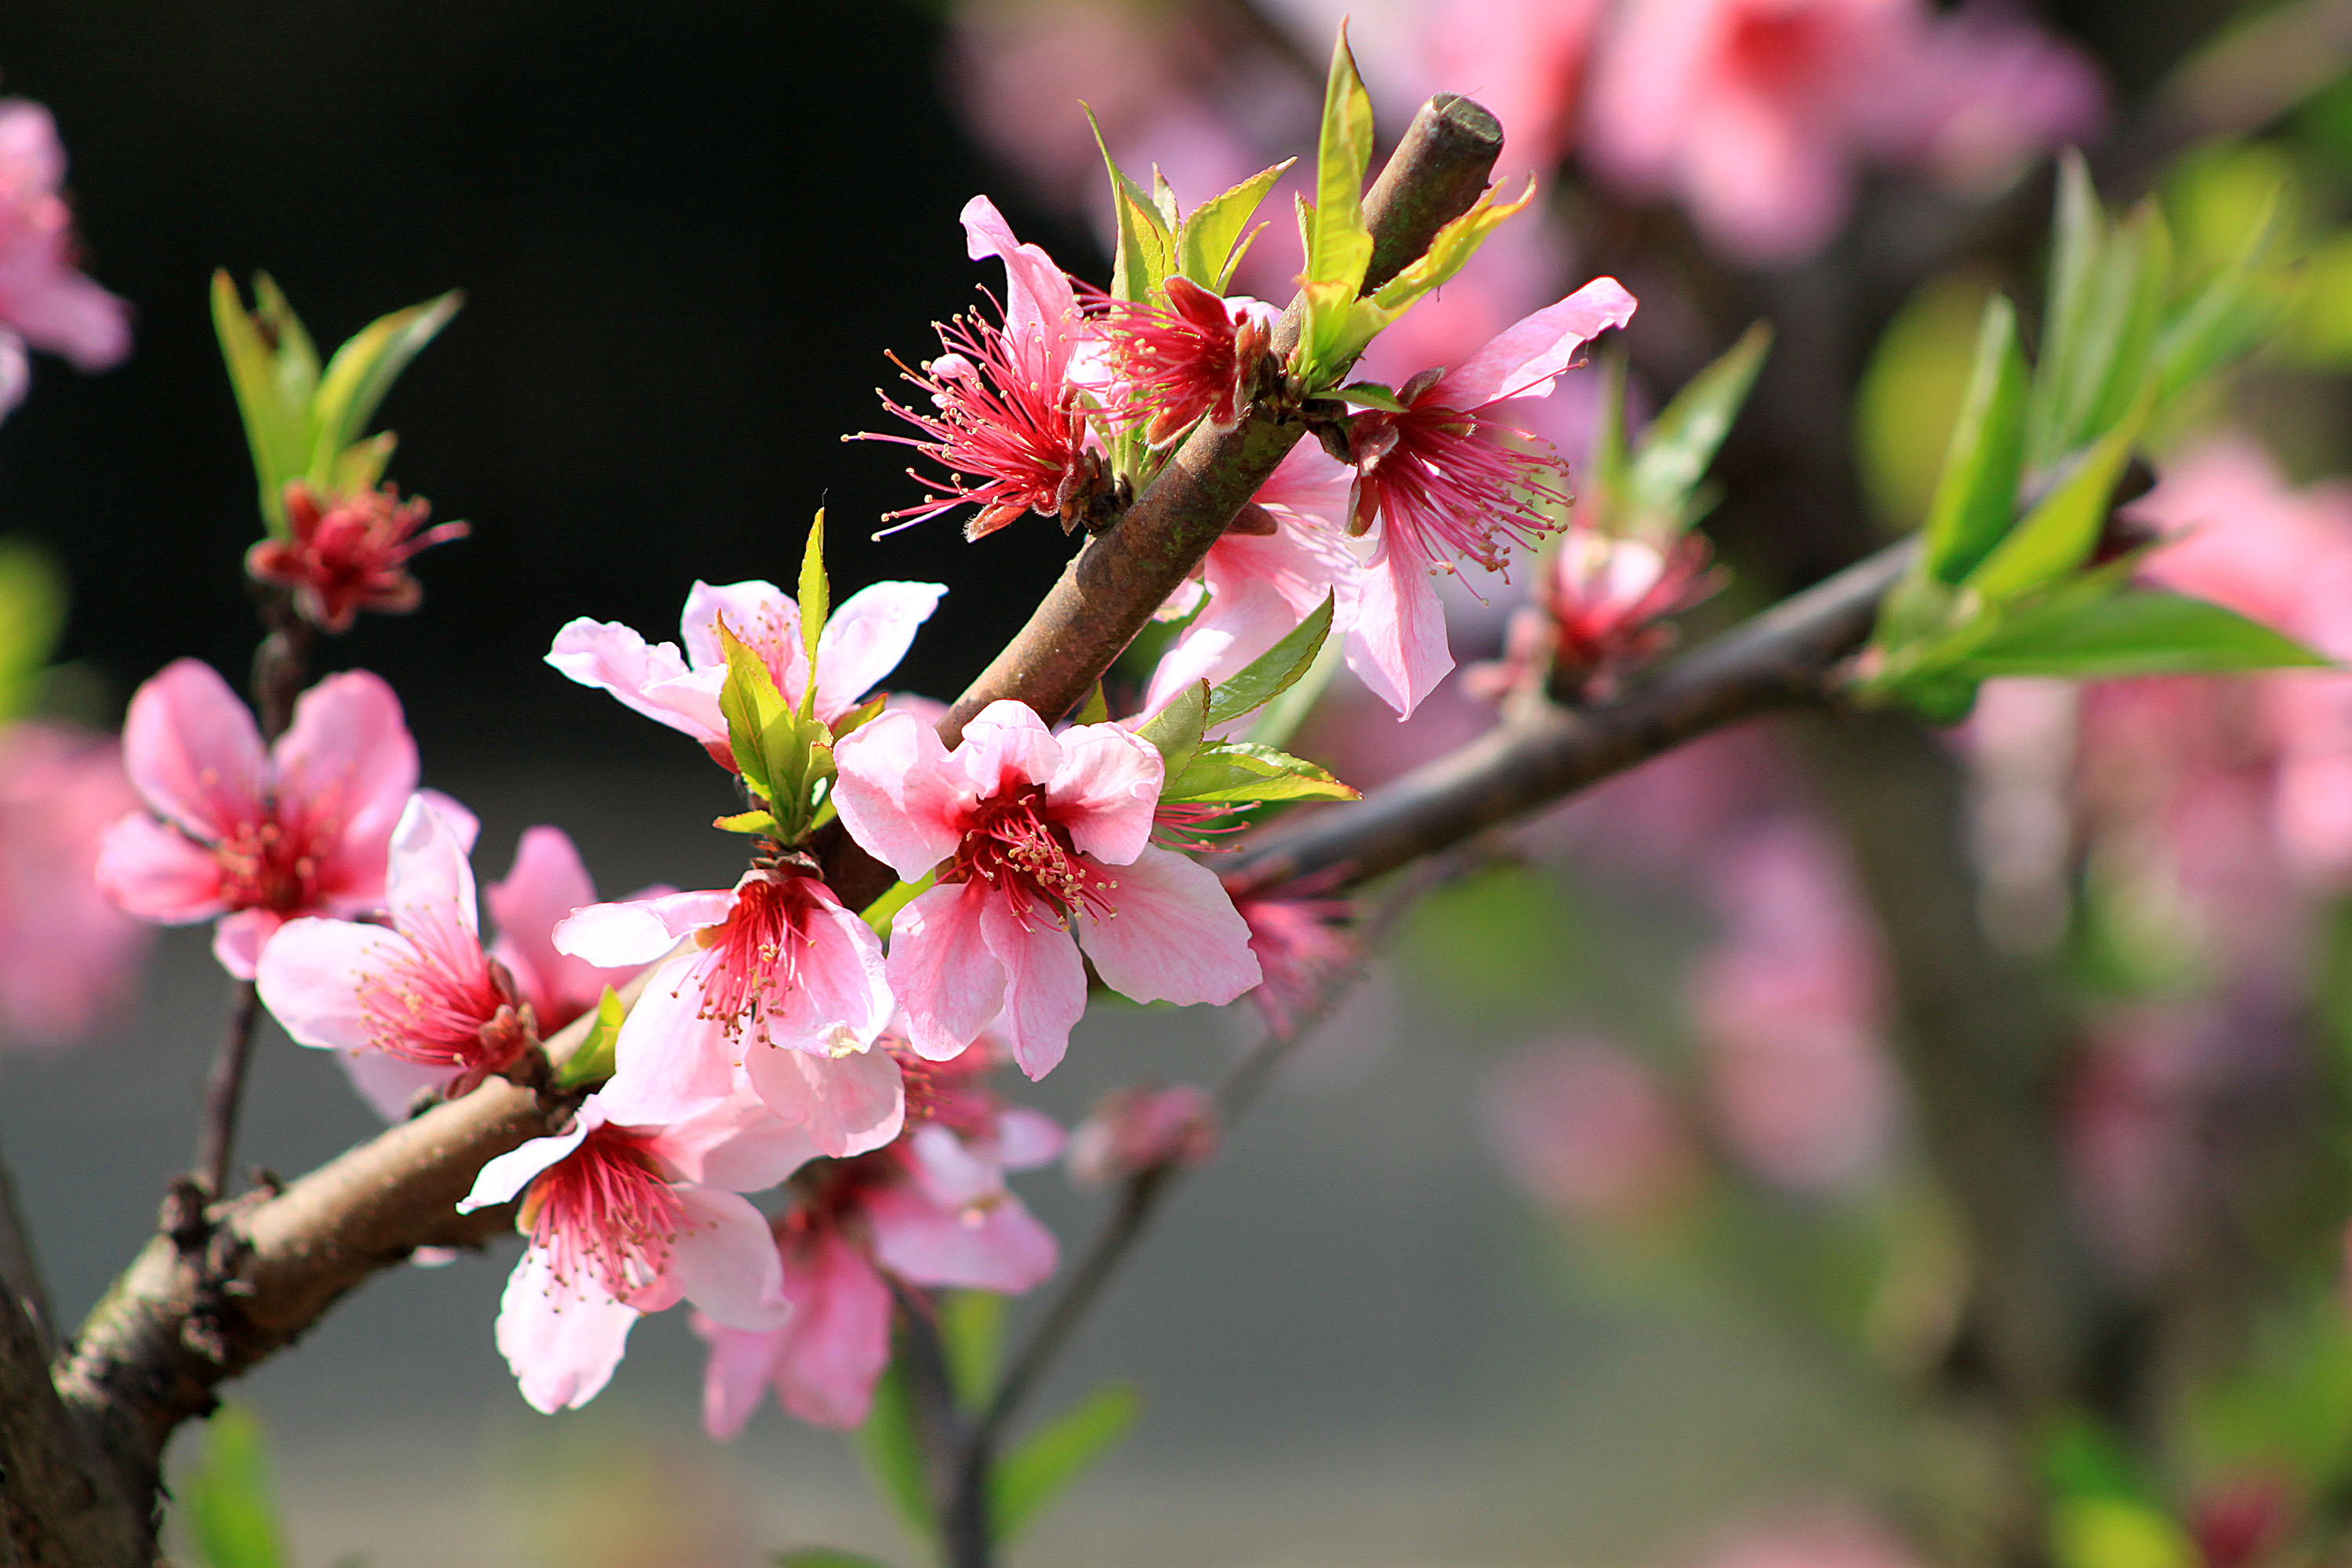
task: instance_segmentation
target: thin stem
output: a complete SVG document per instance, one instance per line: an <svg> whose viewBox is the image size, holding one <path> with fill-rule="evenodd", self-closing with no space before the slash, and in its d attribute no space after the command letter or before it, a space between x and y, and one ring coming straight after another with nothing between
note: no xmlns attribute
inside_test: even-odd
<svg viewBox="0 0 2352 1568"><path fill-rule="evenodd" d="M205 1117L200 1127L193 1175L207 1198L226 1196L244 1082L257 1030L259 1008L257 986L251 980L232 983L230 1003L222 1038L206 1082Z"/></svg>
<svg viewBox="0 0 2352 1568"><path fill-rule="evenodd" d="M1138 1169L1122 1184L1116 1205L1062 1287L1021 1344L982 1415L967 1434L941 1521L950 1568L990 1568L993 1550L987 1508L996 1444L1012 1419L1045 1376L1142 1237L1186 1170L1180 1161L1170 1157ZM1270 1029L1228 1072L1214 1094L1221 1118L1230 1127L1252 1109L1284 1060L1329 1017L1367 972L1360 963L1332 975L1288 1029ZM1464 857L1447 857L1426 863L1358 927L1360 952L1369 955L1412 903L1463 869Z"/></svg>

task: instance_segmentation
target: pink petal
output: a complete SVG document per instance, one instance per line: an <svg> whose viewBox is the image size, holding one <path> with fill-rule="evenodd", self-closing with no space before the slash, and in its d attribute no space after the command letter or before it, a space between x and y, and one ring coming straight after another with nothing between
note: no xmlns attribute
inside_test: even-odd
<svg viewBox="0 0 2352 1568"><path fill-rule="evenodd" d="M5 318L32 346L66 356L79 371L95 372L112 366L127 356L131 345L130 305L77 270L61 268L47 271L35 279L19 279L5 292Z"/></svg>
<svg viewBox="0 0 2352 1568"><path fill-rule="evenodd" d="M557 1027L553 1015L575 1016L596 1002L604 981L596 966L558 952L551 940L556 926L574 911L595 902L594 887L572 841L558 827L536 825L523 831L508 877L486 889L485 899L499 935L496 955L514 972L546 1029Z"/></svg>
<svg viewBox="0 0 2352 1568"><path fill-rule="evenodd" d="M1148 844L1164 775L1164 763L1155 747L1134 732L1111 723L1071 727L1059 737L1062 762L1045 789L1053 819L1068 831L1076 849L1111 864L1125 865Z"/></svg>
<svg viewBox="0 0 2352 1568"><path fill-rule="evenodd" d="M910 1043L919 1053L936 1061L959 1056L997 1014L1004 999L1005 971L982 937L982 910L992 902L983 885L947 884L926 891L901 909L895 919L886 970L889 984L902 1009Z"/></svg>
<svg viewBox="0 0 2352 1568"><path fill-rule="evenodd" d="M762 1016L767 1034L774 1045L800 1052L831 1053L846 1048L861 1051L871 1046L889 1023L894 1008L880 939L865 921L841 905L827 887L812 879L802 884L810 898L799 928L807 942L796 956L797 984L782 997L781 1009Z"/></svg>
<svg viewBox="0 0 2352 1568"><path fill-rule="evenodd" d="M255 975L258 962L268 942L285 922L285 916L265 909L247 909L227 915L215 925L212 948L216 959L234 978L251 980Z"/></svg>
<svg viewBox="0 0 2352 1568"><path fill-rule="evenodd" d="M728 1329L698 1312L692 1320L693 1330L709 1347L703 1384L703 1421L706 1434L715 1441L730 1441L740 1433L774 1376L792 1327L760 1331ZM795 1324L808 1309L795 1299ZM785 1277L788 1298L792 1293L792 1277L788 1269Z"/></svg>
<svg viewBox="0 0 2352 1568"><path fill-rule="evenodd" d="M1059 1262L1056 1239L1009 1193L985 1209L969 1213L938 1208L910 1186L894 1186L876 1191L866 1201L866 1213L873 1228L877 1259L887 1269L915 1284L1017 1293L1032 1289L1052 1274Z"/></svg>
<svg viewBox="0 0 2352 1568"><path fill-rule="evenodd" d="M141 795L158 815L200 838L216 839L234 825L258 820L267 768L258 730L251 712L219 675L202 660L178 659L142 685L131 701L123 730L123 763Z"/></svg>
<svg viewBox="0 0 2352 1568"><path fill-rule="evenodd" d="M470 858L479 835L479 820L474 813L445 792L431 788L419 788L414 798L421 799L440 817L454 837L461 852Z"/></svg>
<svg viewBox="0 0 2352 1568"><path fill-rule="evenodd" d="M320 869L329 904L350 903L363 909L380 897L391 834L415 787L419 762L397 698L383 679L363 670L329 676L298 699L289 728L272 749L280 817L300 816L340 826L335 862Z"/></svg>
<svg viewBox="0 0 2352 1568"><path fill-rule="evenodd" d="M1005 976L1000 1026L1017 1064L1032 1080L1040 1079L1060 1061L1066 1049L1069 1032L1085 1011L1087 987L1084 964L1071 933L1056 925L1026 925L1004 900L992 898L982 900L982 931L989 950L1003 965ZM1146 849L1145 856L1164 852Z"/></svg>
<svg viewBox="0 0 2352 1568"><path fill-rule="evenodd" d="M1425 565L1384 543L1380 555L1359 579L1353 601L1344 606L1349 626L1345 655L1348 667L1403 719L1410 715L1454 666L1447 643L1443 606Z"/></svg>
<svg viewBox="0 0 2352 1568"><path fill-rule="evenodd" d="M724 669L726 661L716 626L722 615L732 635L762 656L786 700L797 703L805 687L805 655L801 647L802 626L798 605L773 584L761 580L714 586L698 580L690 590L681 618L681 633L689 664L696 669Z"/></svg>
<svg viewBox="0 0 2352 1568"><path fill-rule="evenodd" d="M782 1326L791 1310L783 1296L779 1255L766 1219L745 1199L736 1194L685 1184L672 1190L686 1213L671 1246L667 1273L682 1293L718 1323L731 1328L761 1330Z"/></svg>
<svg viewBox="0 0 2352 1568"><path fill-rule="evenodd" d="M1002 1168L1014 1171L1031 1169L1049 1164L1060 1156L1066 1139L1062 1127L1047 1116L1029 1109L1014 1107L1002 1111L997 1121L995 1156Z"/></svg>
<svg viewBox="0 0 2352 1568"><path fill-rule="evenodd" d="M637 900L593 904L574 910L553 925L550 940L555 950L605 970L642 965L658 960L696 931L723 923L734 904L732 889L672 893Z"/></svg>
<svg viewBox="0 0 2352 1568"><path fill-rule="evenodd" d="M954 756L976 798L984 799L1025 784L1046 785L1057 772L1061 762L1058 744L1037 714L1024 704L1008 700L990 703L967 724Z"/></svg>
<svg viewBox="0 0 2352 1568"><path fill-rule="evenodd" d="M994 1159L970 1146L956 1132L935 1121L918 1127L906 1142L907 1173L929 1204L946 1212L971 1211L1001 1198L1006 1191L1002 1169Z"/></svg>
<svg viewBox="0 0 2352 1568"><path fill-rule="evenodd" d="M292 1038L303 1046L342 1050L373 1050L381 1044L362 1008L362 984L371 972L380 973L390 963L416 958L416 951L406 938L383 927L305 917L281 926L260 953L254 976L263 1003Z"/></svg>
<svg viewBox="0 0 2352 1568"><path fill-rule="evenodd" d="M659 1125L677 1121L727 1099L732 1090L740 1049L720 1022L702 1016L701 953L687 953L663 966L632 1006L615 1041L615 1071L600 1094L614 1120L632 1125Z"/></svg>
<svg viewBox="0 0 2352 1568"><path fill-rule="evenodd" d="M730 747L730 731L720 701L728 673L723 666L696 669L647 685L644 689L645 711L676 728L723 751Z"/></svg>
<svg viewBox="0 0 2352 1568"><path fill-rule="evenodd" d="M107 829L101 838L95 873L96 883L125 911L141 919L169 923L187 923L217 916L226 908L220 893L220 866L212 852L141 811L125 816Z"/></svg>
<svg viewBox="0 0 2352 1568"><path fill-rule="evenodd" d="M512 1201L541 1173L572 1153L605 1118L601 1108L591 1110L595 1096L576 1113L573 1126L563 1133L531 1140L483 1163L469 1194L456 1205L461 1214Z"/></svg>
<svg viewBox="0 0 2352 1568"><path fill-rule="evenodd" d="M907 582L880 582L862 589L835 609L819 637L816 714L829 723L853 710L866 694L884 681L904 658L919 627L930 616L947 588L940 584Z"/></svg>
<svg viewBox="0 0 2352 1568"><path fill-rule="evenodd" d="M605 690L636 712L701 739L711 738L706 727L689 725L674 711L648 700L645 694L652 685L687 673L686 661L673 644L647 645L640 634L619 624L582 619L572 621L558 633L545 661L579 684ZM723 739L723 726L717 734Z"/></svg>
<svg viewBox="0 0 2352 1568"><path fill-rule="evenodd" d="M780 1404L794 1416L815 1425L845 1429L861 1426L870 1410L873 1390L888 1361L892 1303L888 1287L862 1252L829 1229L783 1259L785 1294L794 1309L772 1371Z"/></svg>
<svg viewBox="0 0 2352 1568"><path fill-rule="evenodd" d="M999 258L1005 265L1004 332L1018 352L1043 352L1050 380L1058 381L1066 369L1073 341L1072 325L1078 312L1070 279L1041 247L1018 242L1003 217L985 195L975 195L961 213L970 258Z"/></svg>
<svg viewBox="0 0 2352 1568"><path fill-rule="evenodd" d="M526 1401L545 1414L584 1405L606 1384L625 1353L627 1334L640 1314L583 1278L559 1279L544 1252L530 1247L509 1279L496 1328L496 1343L515 1374Z"/></svg>
<svg viewBox="0 0 2352 1568"><path fill-rule="evenodd" d="M1519 321L1483 346L1438 382L1431 400L1445 407L1469 412L1506 398L1549 395L1558 375L1570 366L1584 345L1603 330L1624 326L1633 314L1637 302L1614 279L1596 279L1566 298Z"/></svg>
<svg viewBox="0 0 2352 1568"><path fill-rule="evenodd" d="M805 1163L822 1153L803 1126L777 1115L755 1094L740 1086L728 1100L671 1124L655 1139L654 1152L690 1182L734 1192L759 1192L778 1184Z"/></svg>
<svg viewBox="0 0 2352 1568"><path fill-rule="evenodd" d="M415 931L453 921L469 935L478 935L476 885L464 848L443 817L420 795L412 795L392 835L386 886L388 906L396 925Z"/></svg>
<svg viewBox="0 0 2352 1568"><path fill-rule="evenodd" d="M905 1102L901 1069L887 1051L876 1049L832 1058L773 1047L753 1047L743 1064L752 1087L774 1115L791 1122L821 1153L839 1159L879 1148L896 1139L903 1126Z"/></svg>
<svg viewBox="0 0 2352 1568"><path fill-rule="evenodd" d="M931 725L910 712L887 710L844 739L835 749L837 777L832 796L843 822L857 843L908 880L918 879L953 854L961 838L961 819L974 798Z"/></svg>
<svg viewBox="0 0 2352 1568"><path fill-rule="evenodd" d="M1249 928L1213 873L1175 852L1152 847L1129 866L1118 869L1112 917L1097 921L1083 914L1076 919L1080 939L1104 983L1135 1001L1168 1001L1182 1005L1230 1002L1260 983L1260 966L1249 945Z"/></svg>

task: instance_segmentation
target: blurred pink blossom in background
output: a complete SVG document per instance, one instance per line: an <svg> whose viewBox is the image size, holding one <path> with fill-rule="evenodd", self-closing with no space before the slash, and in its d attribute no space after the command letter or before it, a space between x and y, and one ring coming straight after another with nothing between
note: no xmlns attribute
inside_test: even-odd
<svg viewBox="0 0 2352 1568"><path fill-rule="evenodd" d="M1668 1217L1693 1196L1703 1174L1684 1113L1653 1070L1624 1050L1601 1039L1577 1037L1522 1052L1489 1074L1484 1098L1488 1132L1507 1170L1535 1199L1575 1219L1608 1226L1642 1225Z"/></svg>
<svg viewBox="0 0 2352 1568"><path fill-rule="evenodd" d="M62 354L85 373L101 370L120 362L131 350L130 307L76 269L77 247L69 211L60 193L67 159L49 110L25 99L0 100L0 416L22 401L28 382L27 347Z"/></svg>
<svg viewBox="0 0 2352 1568"><path fill-rule="evenodd" d="M100 889L95 876L101 839L112 824L138 805L115 741L47 723L20 722L0 730L0 1047L55 1047L87 1034L127 1001L152 934L148 927L123 913Z"/></svg>

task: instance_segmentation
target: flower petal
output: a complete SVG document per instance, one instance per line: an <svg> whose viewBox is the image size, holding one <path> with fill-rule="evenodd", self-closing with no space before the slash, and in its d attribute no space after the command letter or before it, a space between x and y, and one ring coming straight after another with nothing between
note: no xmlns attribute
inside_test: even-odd
<svg viewBox="0 0 2352 1568"><path fill-rule="evenodd" d="M219 862L210 850L142 812L126 816L104 830L94 875L98 884L123 910L141 919L168 923L187 923L220 915L226 907L221 896Z"/></svg>
<svg viewBox="0 0 2352 1568"><path fill-rule="evenodd" d="M894 670L905 656L919 627L930 616L947 588L941 584L898 581L870 584L835 609L820 635L816 670L818 691L816 715L829 723L851 710Z"/></svg>
<svg viewBox="0 0 2352 1568"><path fill-rule="evenodd" d="M1169 1001L1182 1005L1231 1002L1260 983L1260 966L1249 945L1249 928L1214 873L1177 853L1151 847L1131 865L1117 869L1112 917L1097 921L1082 913L1076 918L1080 939L1104 983L1135 1001Z"/></svg>
<svg viewBox="0 0 2352 1568"><path fill-rule="evenodd" d="M1004 334L1018 353L1043 353L1046 382L1060 382L1076 342L1073 328L1078 310L1070 279L1040 246L1019 243L999 211L985 195L975 195L965 206L960 217L966 233L968 254L974 260L995 256L1003 262L1007 273L1004 306Z"/></svg>
<svg viewBox="0 0 2352 1568"><path fill-rule="evenodd" d="M681 618L681 634L689 665L696 669L725 669L726 659L716 628L722 615L734 637L761 654L786 700L797 704L805 682L804 653L801 647L801 618L797 604L773 584L763 580L751 580L717 586L698 580L690 590Z"/></svg>
<svg viewBox="0 0 2352 1568"><path fill-rule="evenodd" d="M1447 642L1444 610L1425 564L1384 542L1380 554L1357 581L1352 602L1343 606L1349 626L1345 642L1347 666L1402 719L1409 716L1454 666Z"/></svg>
<svg viewBox="0 0 2352 1568"><path fill-rule="evenodd" d="M982 931L988 947L1002 964L1006 974L1000 1026L1017 1064L1033 1081L1051 1070L1066 1053L1069 1032L1085 1011L1086 984L1084 964L1071 932L1055 925L1026 925L1004 900L991 898L982 902Z"/></svg>
<svg viewBox="0 0 2352 1568"><path fill-rule="evenodd" d="M874 1388L888 1361L892 1302L888 1287L866 1257L835 1231L828 1229L783 1258L784 1291L794 1310L772 1371L779 1401L794 1416L815 1425L842 1429L861 1426L870 1410Z"/></svg>
<svg viewBox="0 0 2352 1568"><path fill-rule="evenodd" d="M123 729L123 763L134 787L157 814L199 838L216 839L233 826L260 818L267 769L258 730L251 712L216 672L200 660L184 658L173 662L141 686L130 704Z"/></svg>
<svg viewBox="0 0 2352 1568"><path fill-rule="evenodd" d="M607 691L630 709L664 724L703 739L708 731L683 721L678 714L646 699L649 687L686 673L687 663L674 644L647 645L640 633L618 624L580 618L569 623L557 634L545 662L580 684Z"/></svg>
<svg viewBox="0 0 2352 1568"><path fill-rule="evenodd" d="M599 1096L614 1120L632 1125L663 1125L681 1120L727 1099L733 1089L740 1047L719 1020L703 1016L702 954L690 952L668 963L651 980L630 1010L615 1039L615 1071Z"/></svg>
<svg viewBox="0 0 2352 1568"><path fill-rule="evenodd" d="M777 1248L766 1219L740 1194L704 1187L682 1185L671 1189L685 1214L672 1243L666 1274L677 1289L715 1321L728 1327L756 1330L781 1327L792 1310L784 1299Z"/></svg>
<svg viewBox="0 0 2352 1568"><path fill-rule="evenodd" d="M1003 1169L1016 1171L1042 1167L1060 1157L1066 1139L1062 1127L1041 1112L1016 1106L1003 1110L997 1119L995 1158Z"/></svg>
<svg viewBox="0 0 2352 1568"><path fill-rule="evenodd" d="M729 1099L666 1127L654 1140L654 1152L690 1182L734 1192L759 1192L780 1184L802 1165L823 1153L799 1121L778 1115L756 1094L740 1086Z"/></svg>
<svg viewBox="0 0 2352 1568"><path fill-rule="evenodd" d="M283 915L263 909L245 909L227 915L215 925L212 948L216 959L234 978L249 980L254 977L260 956L270 940L285 922Z"/></svg>
<svg viewBox="0 0 2352 1568"><path fill-rule="evenodd" d="M813 879L796 879L793 885L803 900L796 926L806 942L794 957L796 984L786 993L778 1010L763 1015L768 1037L780 1047L825 1055L845 1049L866 1051L887 1026L895 1010L880 940L864 919L844 908L825 885Z"/></svg>
<svg viewBox="0 0 2352 1568"><path fill-rule="evenodd" d="M551 1030L596 1002L604 981L602 969L557 951L551 942L555 927L572 913L596 902L593 884L572 841L560 828L544 825L527 827L519 840L512 867L504 879L488 886L484 896L499 937L495 953L512 971L538 1015L541 1029Z"/></svg>
<svg viewBox="0 0 2352 1568"><path fill-rule="evenodd" d="M419 1094L429 1089L439 1089L457 1078L457 1072L446 1068L405 1060L373 1049L338 1052L338 1058L357 1093L388 1123L406 1121Z"/></svg>
<svg viewBox="0 0 2352 1568"><path fill-rule="evenodd" d="M422 795L412 795L392 835L386 886L388 906L395 924L412 930L454 921L470 935L478 935L476 885L465 849L447 823Z"/></svg>
<svg viewBox="0 0 2352 1568"><path fill-rule="evenodd" d="M1068 831L1076 849L1112 865L1125 865L1148 844L1165 772L1160 752L1138 734L1116 724L1076 725L1060 735L1061 762L1045 790L1053 819Z"/></svg>
<svg viewBox="0 0 2352 1568"><path fill-rule="evenodd" d="M1602 330L1624 326L1635 311L1636 300L1612 278L1594 279L1570 296L1517 321L1484 345L1439 381L1430 395L1433 403L1466 413L1507 398L1549 395L1559 374L1571 366L1582 347Z"/></svg>
<svg viewBox="0 0 2352 1568"><path fill-rule="evenodd" d="M823 1153L838 1159L880 1148L897 1137L903 1125L905 1102L901 1069L887 1051L877 1049L834 1058L771 1046L753 1046L743 1063L751 1085L774 1116L797 1123L797 1130Z"/></svg>
<svg viewBox="0 0 2352 1568"><path fill-rule="evenodd" d="M716 1441L730 1441L739 1435L775 1376L791 1326L764 1331L728 1329L698 1312L692 1318L692 1330L710 1346L704 1374L702 1413L706 1435ZM795 1301L795 1321L807 1310ZM792 1289L788 1272L786 1289Z"/></svg>
<svg viewBox="0 0 2352 1568"><path fill-rule="evenodd" d="M255 975L261 1000L294 1040L310 1047L372 1051L380 1044L362 1007L362 991L368 975L403 959L414 961L417 952L405 937L383 927L306 917L293 921L279 929L261 952Z"/></svg>
<svg viewBox="0 0 2352 1568"><path fill-rule="evenodd" d="M961 838L961 821L975 798L931 725L904 710L887 710L844 739L835 749L836 781L832 797L846 827L857 843L908 880L918 879L953 854Z"/></svg>
<svg viewBox="0 0 2352 1568"><path fill-rule="evenodd" d="M910 1043L919 1053L933 1060L950 1059L960 1054L996 1015L1004 1001L1005 971L982 937L982 910L991 901L983 885L952 884L932 889L908 903L896 917L886 967L889 985L902 1010Z"/></svg>
<svg viewBox="0 0 2352 1568"><path fill-rule="evenodd" d="M940 1209L910 1184L883 1188L869 1195L865 1207L873 1229L876 1257L885 1268L915 1284L1018 1293L1031 1289L1052 1275L1059 1261L1056 1239L1033 1216L1017 1197L1008 1194L983 1210L960 1211Z"/></svg>
<svg viewBox="0 0 2352 1568"><path fill-rule="evenodd" d="M553 949L604 969L640 966L661 958L694 931L723 923L735 903L732 889L664 894L649 899L596 904L576 909L555 924L549 937Z"/></svg>
<svg viewBox="0 0 2352 1568"><path fill-rule="evenodd" d="M569 1131L559 1134L531 1140L483 1163L470 1194L457 1205L458 1212L467 1213L514 1200L537 1175L572 1153L604 1119L601 1111L592 1112L584 1103Z"/></svg>
<svg viewBox="0 0 2352 1568"><path fill-rule="evenodd" d="M590 1279L559 1277L546 1253L533 1247L516 1267L503 1293L495 1342L516 1376L526 1401L544 1414L585 1405L606 1384L625 1354L626 1337L640 1313L610 1297Z"/></svg>
<svg viewBox="0 0 2352 1568"><path fill-rule="evenodd" d="M953 755L976 799L984 800L1024 784L1047 785L1062 763L1059 746L1041 718L1024 703L1002 700L986 705L967 725Z"/></svg>

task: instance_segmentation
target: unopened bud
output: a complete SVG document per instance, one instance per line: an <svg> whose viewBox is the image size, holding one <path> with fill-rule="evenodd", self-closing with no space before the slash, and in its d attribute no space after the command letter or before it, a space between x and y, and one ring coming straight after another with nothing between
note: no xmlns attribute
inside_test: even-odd
<svg viewBox="0 0 2352 1568"><path fill-rule="evenodd" d="M1133 1088L1118 1090L1097 1102L1093 1113L1070 1134L1066 1152L1066 1167L1073 1180L1082 1185L1103 1186L1163 1163L1195 1167L1214 1157L1221 1142L1217 1112L1212 1097L1193 1086Z"/></svg>

